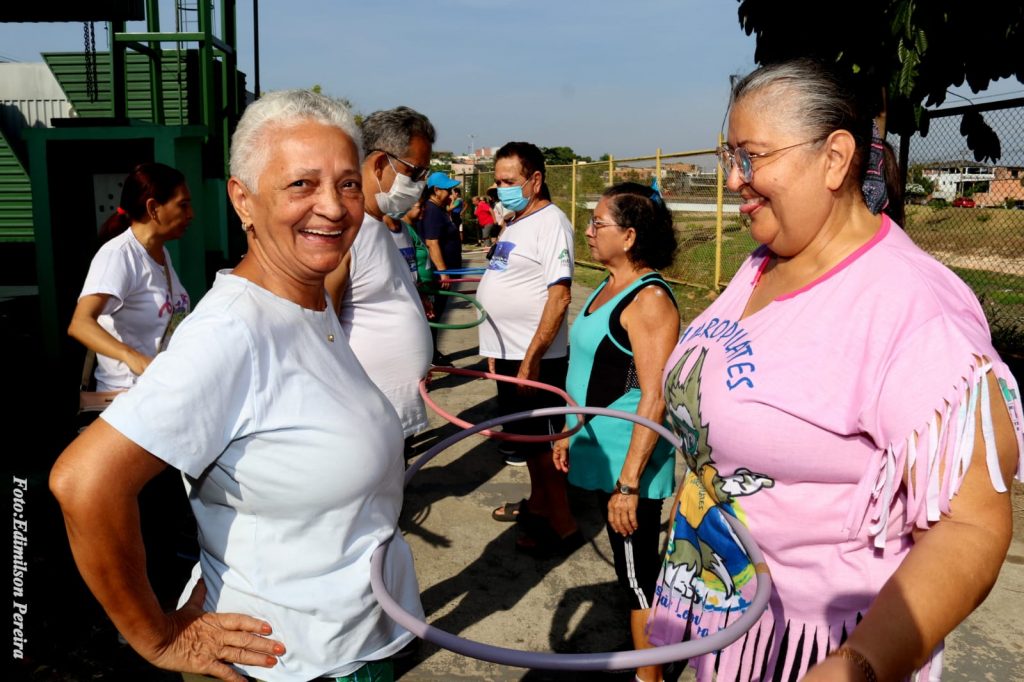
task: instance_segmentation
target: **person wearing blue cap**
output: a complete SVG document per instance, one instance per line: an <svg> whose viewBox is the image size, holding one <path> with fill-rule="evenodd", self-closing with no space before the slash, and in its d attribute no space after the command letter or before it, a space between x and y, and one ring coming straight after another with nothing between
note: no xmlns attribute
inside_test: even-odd
<svg viewBox="0 0 1024 682"><path fill-rule="evenodd" d="M441 271L462 268L462 259L460 231L448 212L448 206L452 195L451 190L461 183L443 172L437 171L430 174L427 180L426 198L421 223L421 235L428 248L435 270ZM449 297L445 296L435 296L433 303L435 318L441 322ZM434 364L446 364L438 346L437 338L438 328L431 329L434 340ZM447 275L439 275L442 288L448 288Z"/></svg>

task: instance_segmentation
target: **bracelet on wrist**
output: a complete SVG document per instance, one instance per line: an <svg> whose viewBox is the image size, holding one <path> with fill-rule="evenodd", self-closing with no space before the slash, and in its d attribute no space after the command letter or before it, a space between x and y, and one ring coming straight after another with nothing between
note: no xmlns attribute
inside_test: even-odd
<svg viewBox="0 0 1024 682"><path fill-rule="evenodd" d="M828 654L829 657L837 657L852 662L859 671L867 682L877 682L877 676L871 664L863 654L852 648L846 646L842 646Z"/></svg>

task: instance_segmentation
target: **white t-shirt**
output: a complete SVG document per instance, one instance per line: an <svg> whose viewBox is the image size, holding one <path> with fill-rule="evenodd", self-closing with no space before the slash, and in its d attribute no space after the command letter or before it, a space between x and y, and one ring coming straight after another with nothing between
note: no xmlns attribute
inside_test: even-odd
<svg viewBox="0 0 1024 682"><path fill-rule="evenodd" d="M479 327L479 351L482 356L514 360L523 359L539 325L550 285L572 282L574 263L572 226L565 214L553 203L536 212L509 224L500 236L491 259L479 285L477 297L487 314L487 319ZM544 359L564 357L567 352L567 324L564 318L556 337L544 355Z"/></svg>
<svg viewBox="0 0 1024 682"><path fill-rule="evenodd" d="M110 296L98 320L99 325L115 338L141 353L153 357L159 352L161 340L170 323L171 333L189 311L190 299L173 268L168 250L163 248L167 271L151 257L129 228L104 244L93 258L79 298L95 294L104 294ZM96 381L99 392L131 388L138 378L125 363L97 353Z"/></svg>
<svg viewBox="0 0 1024 682"><path fill-rule="evenodd" d="M207 587L205 610L241 613L267 620L288 651L272 669L237 665L243 673L271 682L293 682L349 674L367 661L385 658L401 648L412 636L385 617L369 585L370 555L379 544L391 539L384 579L397 600L414 613L422 613L411 552L396 528L403 498L403 440L394 409L368 378L348 346L331 307L321 313L305 309L242 278L223 272L205 297L177 331L167 351L158 355L133 389L116 400L101 417L122 434L183 473L199 528L201 573ZM181 599L186 599L199 574L197 570Z"/></svg>
<svg viewBox="0 0 1024 682"><path fill-rule="evenodd" d="M418 383L428 369L433 353L433 343L421 301L410 274L408 265L393 243L387 226L367 213L351 250L350 281L342 298L340 320L353 351L370 377L392 403L400 418L404 435L409 436L427 427L427 413L418 389Z"/></svg>
<svg viewBox="0 0 1024 682"><path fill-rule="evenodd" d="M399 231L395 232L388 229L390 235L401 256L405 261L411 274L414 283L418 281L418 276L415 251L415 246L407 231L405 224L399 223L400 227Z"/></svg>
<svg viewBox="0 0 1024 682"><path fill-rule="evenodd" d="M495 219L496 224L504 227L508 221L510 219L514 216L514 212L504 207L504 205L500 202L496 202L492 208L492 213Z"/></svg>

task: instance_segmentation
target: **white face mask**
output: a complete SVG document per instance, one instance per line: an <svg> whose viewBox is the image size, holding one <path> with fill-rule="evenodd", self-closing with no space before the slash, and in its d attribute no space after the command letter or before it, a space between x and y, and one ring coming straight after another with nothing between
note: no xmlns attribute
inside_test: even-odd
<svg viewBox="0 0 1024 682"><path fill-rule="evenodd" d="M391 188L387 193L383 191L379 178L377 178L378 187L382 190L374 194L378 207L383 213L395 219L399 219L414 205L421 195L425 185L425 181L414 182L411 178L396 171L389 157L389 163L395 171L396 176Z"/></svg>

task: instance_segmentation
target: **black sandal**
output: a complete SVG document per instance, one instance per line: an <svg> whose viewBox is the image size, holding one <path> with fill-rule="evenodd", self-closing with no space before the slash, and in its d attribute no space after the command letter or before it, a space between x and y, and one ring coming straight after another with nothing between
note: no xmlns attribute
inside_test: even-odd
<svg viewBox="0 0 1024 682"><path fill-rule="evenodd" d="M517 522L520 515L526 508L526 499L523 499L518 502L507 502L502 507L492 510L492 518L497 521L507 523L513 523Z"/></svg>

